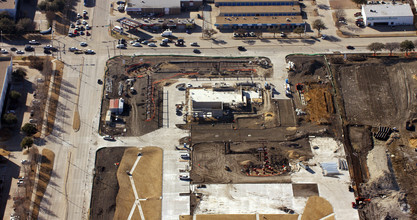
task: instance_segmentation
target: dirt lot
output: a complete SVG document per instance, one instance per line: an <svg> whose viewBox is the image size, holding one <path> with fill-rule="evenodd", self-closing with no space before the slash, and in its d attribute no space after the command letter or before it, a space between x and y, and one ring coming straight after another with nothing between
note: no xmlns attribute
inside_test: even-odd
<svg viewBox="0 0 417 220"><path fill-rule="evenodd" d="M91 204L90 211L90 219L98 219L102 220L107 219L113 219L116 207L116 197L119 190L119 187L116 174L118 168L114 163L119 163L122 159L125 150L130 149L125 147L114 147L110 148L103 148L96 152L95 173L93 181Z"/></svg>
<svg viewBox="0 0 417 220"><path fill-rule="evenodd" d="M369 59L365 62L358 63L354 66L348 65L343 65L336 69L336 75L342 91L347 120L353 124L364 124L374 126L379 126L400 127L403 122L406 113L410 110L410 105L416 98L412 92L416 88L412 78L414 71L417 66L417 62L401 62L401 60L394 61L388 59L382 58L380 59Z"/></svg>
<svg viewBox="0 0 417 220"><path fill-rule="evenodd" d="M417 135L413 129L406 129L406 121L411 122L411 126L415 122L416 114L416 104L417 82L414 78L417 60L413 58L385 57L368 57L361 61L347 61L337 64L332 64L332 68L336 81L337 101L340 105L344 124L345 141L346 150L350 155L353 171L352 175L356 183L366 183L357 188L357 193L361 196L372 199L370 204L359 210L362 218L373 219L389 217L400 218L415 218L417 207L417 191L412 183L416 181L417 177L413 174L417 169L413 148L409 146L409 139ZM388 170L381 178L370 179L375 171L368 169L369 160L367 156L369 152L374 147L385 148L392 159L388 160ZM371 138L377 130L380 125L391 129L391 139L378 141L383 144L375 147L376 142ZM412 213L407 213L410 207Z"/></svg>
<svg viewBox="0 0 417 220"><path fill-rule="evenodd" d="M235 143L204 143L193 145L191 178L194 183L252 183L261 182L265 183L278 182L291 182L288 175L291 171L289 164L296 160L307 160L313 156L307 139L303 139L296 142L272 142L265 144L257 142ZM272 168L268 169L268 164Z"/></svg>
<svg viewBox="0 0 417 220"><path fill-rule="evenodd" d="M112 59L107 62L107 69L105 77L103 81L105 90L102 105L100 129L102 133L106 134L117 135L138 136L152 131L162 126L162 86L172 83L176 78L187 77L196 78L200 77L211 78L236 77L236 78L243 77L248 78L262 76L266 77L272 75L272 68L269 60L265 58L207 58L189 57L145 56L143 57L117 57ZM106 124L105 119L106 114L109 109L109 99L118 99L123 98L125 102L123 114L119 115L112 115L112 121Z"/></svg>

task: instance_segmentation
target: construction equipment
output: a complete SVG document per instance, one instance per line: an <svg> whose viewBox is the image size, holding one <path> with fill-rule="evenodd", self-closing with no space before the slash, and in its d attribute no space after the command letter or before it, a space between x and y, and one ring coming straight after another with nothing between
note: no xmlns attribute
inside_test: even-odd
<svg viewBox="0 0 417 220"><path fill-rule="evenodd" d="M352 202L352 208L357 209L362 209L365 205L371 201L371 199L367 199L359 196L360 197L356 197L355 200L355 202Z"/></svg>

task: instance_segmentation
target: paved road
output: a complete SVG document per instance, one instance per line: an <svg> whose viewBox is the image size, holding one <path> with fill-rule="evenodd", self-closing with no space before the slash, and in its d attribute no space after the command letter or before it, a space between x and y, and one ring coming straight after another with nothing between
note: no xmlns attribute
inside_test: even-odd
<svg viewBox="0 0 417 220"><path fill-rule="evenodd" d="M180 138L188 135L187 132L177 129L173 125L179 121L171 106L183 100L173 93L168 93L170 100L174 95L176 100L170 103L167 124L161 129L140 137L126 137L120 138L115 142L106 142L97 133L99 121L100 102L102 94L102 87L96 83L98 78L103 78L105 62L109 57L120 54L127 55L154 55L163 54L186 55L194 55L192 47L180 48L173 46L167 48L131 47L125 50L114 50L114 40L108 36L108 27L102 27L111 23L108 14L110 1L106 0L101 2L93 8L84 8L81 3L77 7L78 13L85 9L90 13L90 25L94 26L91 37L70 38L66 36L57 36L55 44L67 48L78 45L82 41L88 42L89 47L96 51L97 55L78 55L68 52L61 52L59 56L65 63L64 76L53 134L47 137L44 147L52 149L55 153L54 174L47 189L40 214L40 219L87 219L88 210L90 202L95 151L101 147L124 146L158 146L164 149L163 203L162 219L178 219L178 215L189 213L189 199L185 197L179 197L179 192L188 192L188 184L178 180L178 168L184 169L186 165L178 161L180 152L174 150L173 145ZM285 63L284 58L288 53L313 53L326 52L331 53L335 51L348 52L345 45L354 45L357 52L368 52L365 47L376 39L341 39L335 42L311 40L304 41L296 40L274 40L249 42L232 40L226 35L220 35L216 41L199 41L201 34L185 35L187 42L198 41L202 52L199 56L268 56L274 64L274 74L272 78L267 80L280 86L286 77ZM72 130L73 113L76 107L77 91L79 77L82 77L79 96L79 108L81 120L81 128L77 133ZM381 38L377 40L384 43L393 41L400 42L408 38ZM237 45L244 45L248 49L245 53L237 50ZM34 54L39 55L42 50L38 47Z"/></svg>

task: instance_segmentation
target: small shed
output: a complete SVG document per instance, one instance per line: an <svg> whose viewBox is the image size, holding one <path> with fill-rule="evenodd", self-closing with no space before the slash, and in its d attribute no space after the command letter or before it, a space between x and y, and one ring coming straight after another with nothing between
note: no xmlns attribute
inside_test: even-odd
<svg viewBox="0 0 417 220"><path fill-rule="evenodd" d="M323 171L323 175L326 176L338 175L339 174L338 167L336 162L328 162L326 163L320 163L320 167L321 167Z"/></svg>
<svg viewBox="0 0 417 220"><path fill-rule="evenodd" d="M109 110L106 112L105 123L108 125L112 122L111 117L112 112Z"/></svg>

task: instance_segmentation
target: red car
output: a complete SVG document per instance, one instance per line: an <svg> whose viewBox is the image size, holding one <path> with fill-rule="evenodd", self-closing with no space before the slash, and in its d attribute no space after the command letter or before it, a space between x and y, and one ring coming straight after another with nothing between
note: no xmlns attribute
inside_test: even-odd
<svg viewBox="0 0 417 220"><path fill-rule="evenodd" d="M356 17L362 16L361 12L358 12L353 15Z"/></svg>

